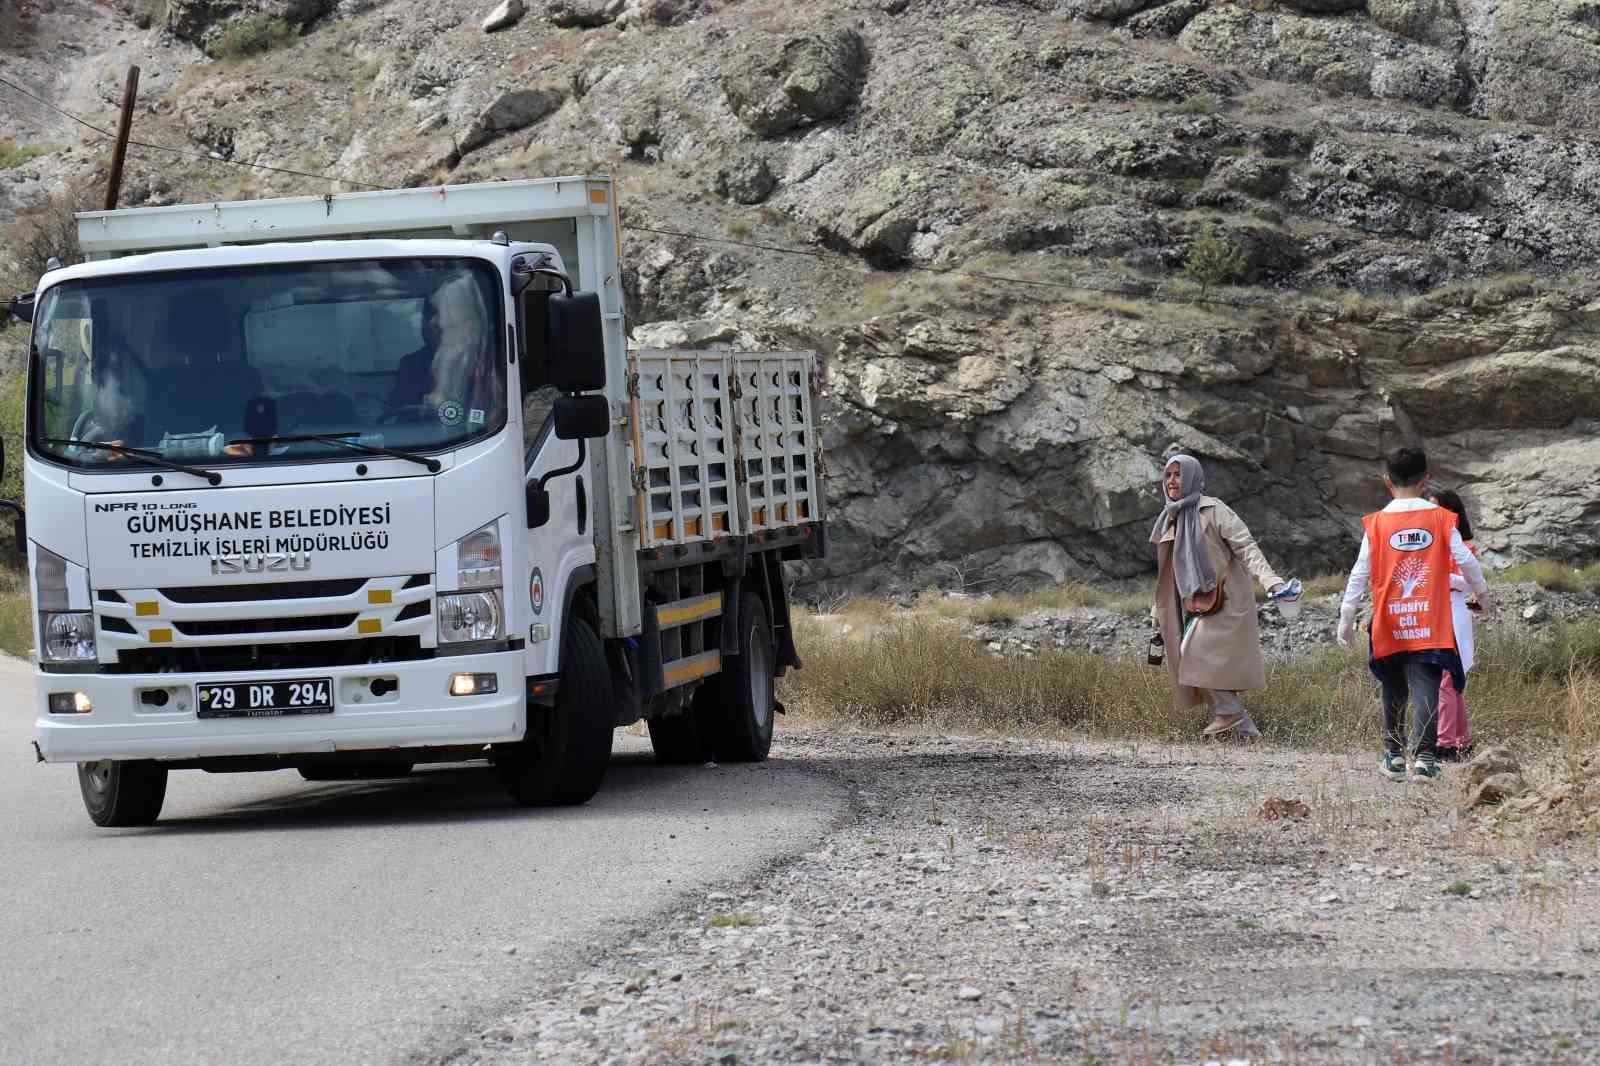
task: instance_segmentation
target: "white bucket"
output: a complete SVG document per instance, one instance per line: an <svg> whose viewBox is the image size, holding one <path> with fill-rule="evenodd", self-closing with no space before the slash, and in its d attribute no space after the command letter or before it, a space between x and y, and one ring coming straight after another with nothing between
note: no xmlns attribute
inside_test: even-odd
<svg viewBox="0 0 1600 1066"><path fill-rule="evenodd" d="M1302 602L1298 599L1285 599L1277 601L1278 609L1284 620L1294 620L1301 614Z"/></svg>

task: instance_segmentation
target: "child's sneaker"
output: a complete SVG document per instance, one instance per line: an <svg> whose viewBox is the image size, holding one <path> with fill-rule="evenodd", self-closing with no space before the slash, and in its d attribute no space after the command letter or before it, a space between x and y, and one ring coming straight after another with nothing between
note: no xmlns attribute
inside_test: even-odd
<svg viewBox="0 0 1600 1066"><path fill-rule="evenodd" d="M1431 782L1440 776L1441 770L1438 761L1431 755L1419 755L1412 769L1412 780L1420 782Z"/></svg>
<svg viewBox="0 0 1600 1066"><path fill-rule="evenodd" d="M1406 760L1403 755L1385 753L1380 759L1380 774L1392 780L1405 780L1407 772Z"/></svg>

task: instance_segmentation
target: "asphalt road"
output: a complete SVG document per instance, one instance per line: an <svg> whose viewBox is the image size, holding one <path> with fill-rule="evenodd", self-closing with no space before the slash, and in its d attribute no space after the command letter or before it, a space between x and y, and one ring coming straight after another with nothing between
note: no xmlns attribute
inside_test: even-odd
<svg viewBox="0 0 1600 1066"><path fill-rule="evenodd" d="M17 1064L386 1063L448 1048L453 1035L498 1018L529 987L649 923L651 916L704 884L742 875L816 840L842 808L836 789L781 759L756 766L661 768L650 762L647 743L621 733L601 795L582 808L542 812L513 807L487 769L421 768L407 780L340 784L307 784L293 771L228 776L181 770L172 774L162 820L147 830L102 830L88 822L72 766L34 764L27 665L0 656L0 1017L0 1063Z"/></svg>

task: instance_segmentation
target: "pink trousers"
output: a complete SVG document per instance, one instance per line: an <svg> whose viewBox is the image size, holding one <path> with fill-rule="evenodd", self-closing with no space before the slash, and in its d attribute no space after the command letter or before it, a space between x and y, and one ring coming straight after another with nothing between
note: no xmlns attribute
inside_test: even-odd
<svg viewBox="0 0 1600 1066"><path fill-rule="evenodd" d="M1455 688L1450 672L1446 669L1441 683L1438 706L1437 739L1438 746L1458 749L1466 747L1471 743L1467 712L1464 695Z"/></svg>

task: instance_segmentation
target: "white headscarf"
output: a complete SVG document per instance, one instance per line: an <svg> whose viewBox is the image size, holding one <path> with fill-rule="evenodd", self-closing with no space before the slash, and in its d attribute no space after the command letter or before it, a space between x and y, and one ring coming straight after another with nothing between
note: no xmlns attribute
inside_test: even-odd
<svg viewBox="0 0 1600 1066"><path fill-rule="evenodd" d="M1216 586L1216 579L1201 535L1198 507L1204 488L1204 473L1200 462L1191 456L1180 454L1169 458L1162 468L1162 495L1167 501L1152 530L1150 543L1160 543L1169 522L1175 526L1173 570L1180 596L1186 598L1197 592L1208 592ZM1165 470L1176 463L1180 470L1180 497L1176 500L1167 499L1165 492Z"/></svg>

